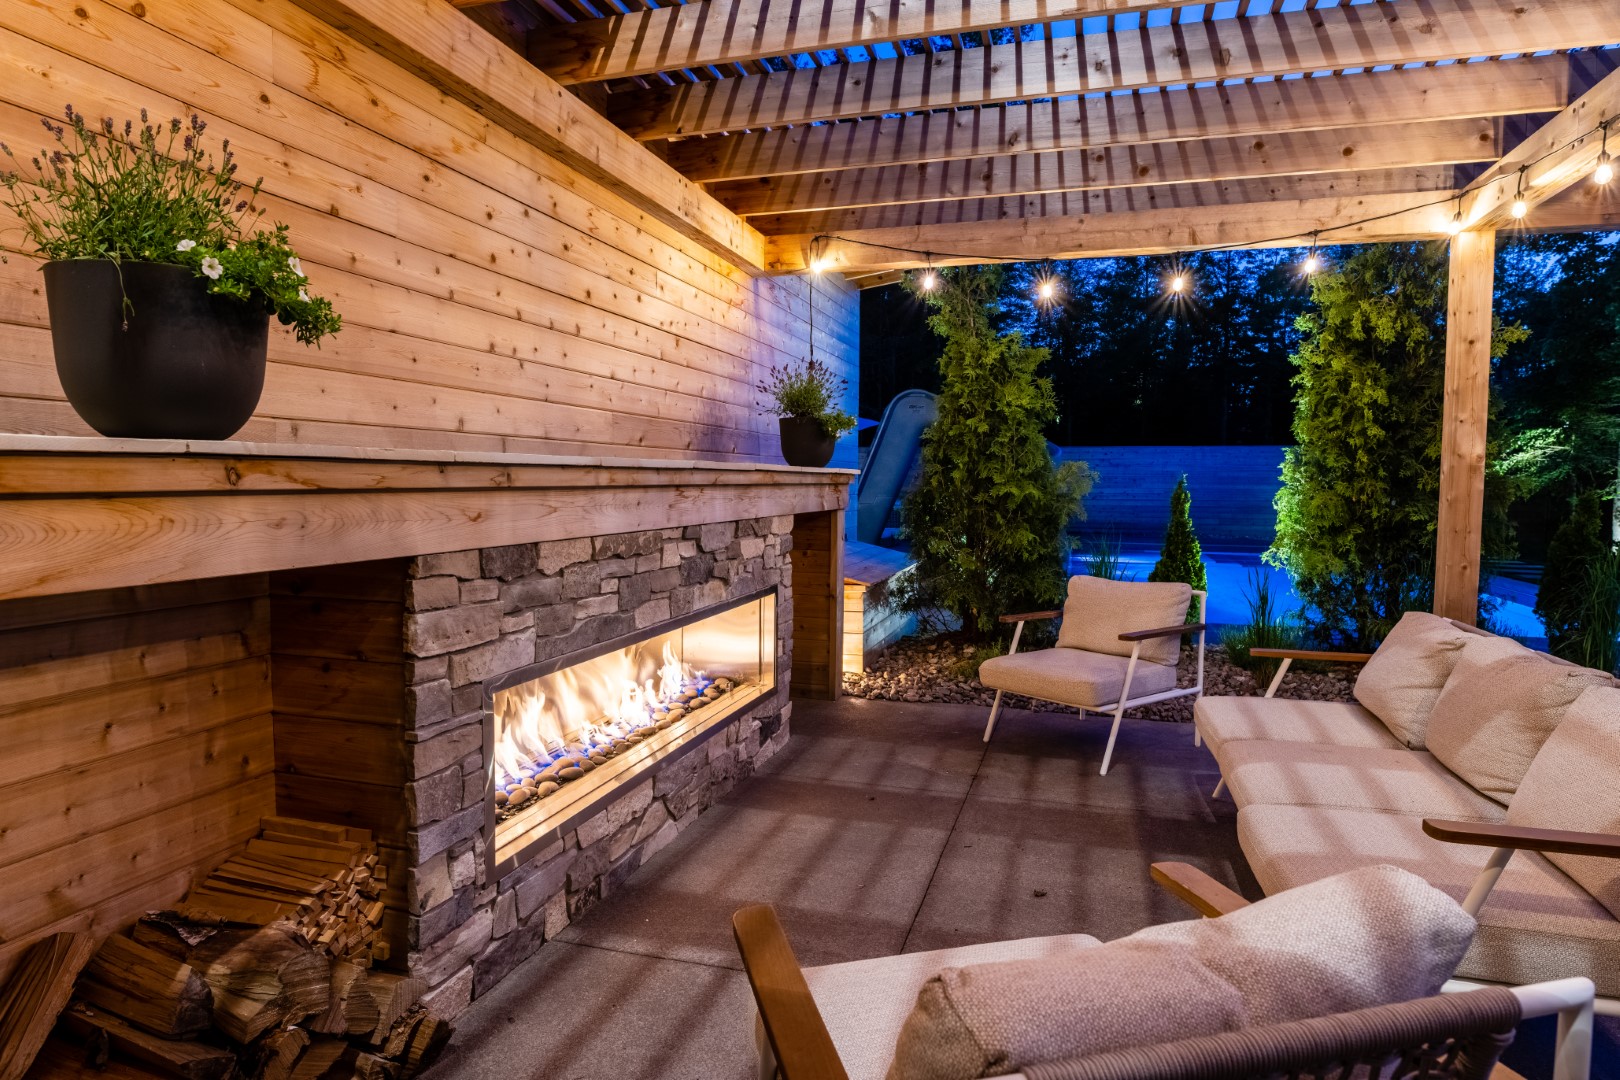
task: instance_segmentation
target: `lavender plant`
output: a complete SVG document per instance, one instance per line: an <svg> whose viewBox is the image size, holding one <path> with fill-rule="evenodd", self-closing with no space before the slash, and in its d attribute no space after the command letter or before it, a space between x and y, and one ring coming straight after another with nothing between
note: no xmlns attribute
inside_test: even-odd
<svg viewBox="0 0 1620 1080"><path fill-rule="evenodd" d="M822 361L812 357L800 365L774 365L766 379L757 384L757 389L773 398L774 405L771 410L778 416L812 418L818 421L824 433L830 438L836 438L856 427L856 419L836 406L847 387L847 380L837 375Z"/></svg>
<svg viewBox="0 0 1620 1080"><path fill-rule="evenodd" d="M63 122L41 121L57 145L31 158L29 170L11 147L0 143L13 168L0 174L7 200L37 252L52 261L85 259L182 265L206 280L208 292L259 305L294 331L300 343L313 344L341 329L341 318L326 299L313 295L285 224L259 228L263 211L254 206L263 178L248 186L236 179L238 168L228 140L222 140L218 159L202 145L207 123L197 116L156 123L142 110L139 123L103 118L95 128L69 104Z"/></svg>

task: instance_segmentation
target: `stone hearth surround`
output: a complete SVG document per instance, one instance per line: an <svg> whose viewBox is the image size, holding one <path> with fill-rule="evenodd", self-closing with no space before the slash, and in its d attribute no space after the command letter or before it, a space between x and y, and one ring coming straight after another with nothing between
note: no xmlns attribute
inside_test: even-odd
<svg viewBox="0 0 1620 1080"><path fill-rule="evenodd" d="M407 881L409 968L432 986L428 999L435 1009L453 1016L595 904L607 899L647 859L675 838L688 823L779 750L788 738L792 621L791 515L419 556L410 562L405 617L408 777L404 794L409 858ZM657 763L615 801L502 877L490 881L487 854L483 736L484 683L530 664L554 658L773 586L777 587L777 689L729 721L726 729L685 754Z"/></svg>

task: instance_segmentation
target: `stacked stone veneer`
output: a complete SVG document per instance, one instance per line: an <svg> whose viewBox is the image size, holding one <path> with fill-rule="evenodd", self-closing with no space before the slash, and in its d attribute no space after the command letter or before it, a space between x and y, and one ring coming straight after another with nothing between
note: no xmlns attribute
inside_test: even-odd
<svg viewBox="0 0 1620 1080"><path fill-rule="evenodd" d="M404 627L408 677L406 819L409 968L432 985L431 1004L453 1016L590 907L611 897L628 876L734 785L777 751L788 737L791 624L791 515L417 557L410 566ZM484 681L773 586L778 586L776 689L688 753L656 765L616 801L496 881L487 872L483 710Z"/></svg>

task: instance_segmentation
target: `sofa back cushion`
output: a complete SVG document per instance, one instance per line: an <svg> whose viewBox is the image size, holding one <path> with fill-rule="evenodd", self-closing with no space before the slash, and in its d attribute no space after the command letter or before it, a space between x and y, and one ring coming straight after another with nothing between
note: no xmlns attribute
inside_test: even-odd
<svg viewBox="0 0 1620 1080"><path fill-rule="evenodd" d="M1412 749L1423 749L1430 714L1465 645L1480 639L1437 614L1413 611L1405 613L1360 671L1355 686L1355 698L1378 718L1396 738Z"/></svg>
<svg viewBox="0 0 1620 1080"><path fill-rule="evenodd" d="M1363 1008L1432 995L1451 975L1472 940L1475 923L1451 898L1404 869L1380 866L1361 868L1272 896L1227 916L1150 928L1114 942L1061 957L945 969L924 985L900 1035L887 1080L952 1080L1005 1074L1039 1063Z"/></svg>
<svg viewBox="0 0 1620 1080"><path fill-rule="evenodd" d="M1620 835L1620 688L1592 687L1583 692L1542 747L1522 779L1507 811L1506 822L1511 825ZM1620 919L1620 859L1550 853L1545 856L1588 892L1613 915Z"/></svg>
<svg viewBox="0 0 1620 1080"><path fill-rule="evenodd" d="M1614 687L1611 675L1544 657L1506 638L1482 638L1465 646L1430 715L1425 744L1435 758L1477 790L1505 806L1510 802L1529 766L1571 706L1589 687Z"/></svg>
<svg viewBox="0 0 1620 1080"><path fill-rule="evenodd" d="M1087 576L1071 577L1058 640L1058 646L1114 655L1130 656L1133 643L1118 640L1119 633L1178 625L1184 623L1193 592L1188 584L1170 582L1125 582ZM1166 637L1142 641L1141 660L1174 667L1179 660L1180 638Z"/></svg>

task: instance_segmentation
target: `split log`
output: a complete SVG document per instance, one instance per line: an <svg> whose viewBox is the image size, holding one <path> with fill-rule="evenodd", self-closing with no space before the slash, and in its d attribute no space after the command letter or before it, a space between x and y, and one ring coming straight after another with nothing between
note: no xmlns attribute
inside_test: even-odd
<svg viewBox="0 0 1620 1080"><path fill-rule="evenodd" d="M379 1008L369 986L370 973L358 964L340 961L332 963L332 972L329 1003L325 1012L311 1021L309 1025L314 1031L327 1034L369 1035L379 1026Z"/></svg>
<svg viewBox="0 0 1620 1080"><path fill-rule="evenodd" d="M273 1027L295 1023L328 1007L330 975L327 959L312 950L295 929L284 922L253 930L223 930L206 940L188 958L213 991L215 1024L232 1039L245 1045Z"/></svg>
<svg viewBox="0 0 1620 1080"><path fill-rule="evenodd" d="M94 1007L110 1012L151 1033L168 1038L187 1038L207 1030L212 1024L212 993L207 984L188 964L119 934L106 939L79 977L76 996Z"/></svg>
<svg viewBox="0 0 1620 1080"><path fill-rule="evenodd" d="M236 1055L217 1047L189 1040L160 1038L140 1029L110 1013L96 1009L77 1001L61 1016L61 1026L82 1040L105 1038L107 1046L114 1051L156 1068L163 1073L185 1080L224 1080L235 1069Z"/></svg>
<svg viewBox="0 0 1620 1080"><path fill-rule="evenodd" d="M374 1044L380 1043L387 1038L397 1021L411 1009L427 990L426 982L410 976L388 972L372 971L368 975L361 988L370 1000L377 1019L370 1030L360 1031L350 1027L350 1034L368 1035Z"/></svg>
<svg viewBox="0 0 1620 1080"><path fill-rule="evenodd" d="M380 1046L382 1056L399 1062L406 1077L412 1076L431 1065L441 1054L451 1035L451 1023L435 1016L420 1005L415 1005L396 1022Z"/></svg>
<svg viewBox="0 0 1620 1080"><path fill-rule="evenodd" d="M290 1080L294 1066L311 1041L310 1033L303 1028L294 1026L275 1031L266 1036L259 1044L259 1080Z"/></svg>
<svg viewBox="0 0 1620 1080"><path fill-rule="evenodd" d="M401 1066L397 1063L367 1052L361 1052L356 1055L353 1075L358 1080L400 1080Z"/></svg>
<svg viewBox="0 0 1620 1080"><path fill-rule="evenodd" d="M289 1080L346 1080L353 1074L353 1065L359 1053L344 1040L317 1035L293 1067Z"/></svg>
<svg viewBox="0 0 1620 1080"><path fill-rule="evenodd" d="M43 1046L24 1080L162 1080L163 1074L140 1063L102 1056L92 1060L85 1047L58 1033L51 1036Z"/></svg>
<svg viewBox="0 0 1620 1080"><path fill-rule="evenodd" d="M27 1071L71 997L74 981L95 950L95 939L87 933L65 932L52 935L31 946L0 992L0 1080L19 1080Z"/></svg>

